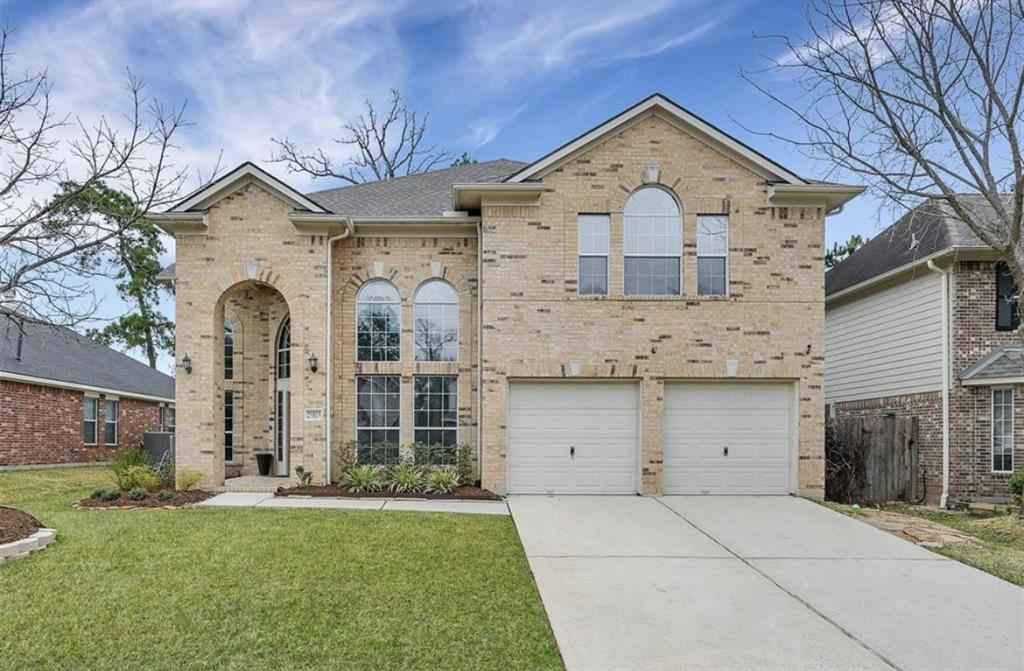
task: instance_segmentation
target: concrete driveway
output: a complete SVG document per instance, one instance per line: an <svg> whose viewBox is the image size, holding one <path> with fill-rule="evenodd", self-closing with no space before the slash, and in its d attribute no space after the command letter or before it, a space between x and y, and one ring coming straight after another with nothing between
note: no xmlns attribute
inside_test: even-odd
<svg viewBox="0 0 1024 671"><path fill-rule="evenodd" d="M508 502L568 670L683 669L840 670L1024 669L1024 590L805 500L789 497L516 497Z"/></svg>

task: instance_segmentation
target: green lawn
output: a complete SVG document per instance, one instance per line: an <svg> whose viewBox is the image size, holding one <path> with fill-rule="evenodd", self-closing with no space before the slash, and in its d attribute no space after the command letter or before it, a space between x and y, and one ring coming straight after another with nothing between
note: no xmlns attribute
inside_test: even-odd
<svg viewBox="0 0 1024 671"><path fill-rule="evenodd" d="M368 511L139 510L127 511L73 510L71 504L108 479L104 468L0 472L0 504L24 509L58 531L57 543L25 560L0 566L0 669L359 669L562 669L562 663L512 521L504 517Z"/></svg>

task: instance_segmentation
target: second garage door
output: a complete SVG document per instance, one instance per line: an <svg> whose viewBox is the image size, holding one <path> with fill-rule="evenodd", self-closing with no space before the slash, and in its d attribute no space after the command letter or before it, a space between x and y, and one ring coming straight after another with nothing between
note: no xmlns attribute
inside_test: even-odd
<svg viewBox="0 0 1024 671"><path fill-rule="evenodd" d="M786 494L791 492L791 474L795 462L794 447L793 385L789 383L669 383L665 384L664 427L664 493L669 494Z"/></svg>
<svg viewBox="0 0 1024 671"><path fill-rule="evenodd" d="M521 382L509 383L508 422L508 492L513 493L600 494L632 494L636 492L637 457L639 449L639 389L636 383L600 382Z"/></svg>

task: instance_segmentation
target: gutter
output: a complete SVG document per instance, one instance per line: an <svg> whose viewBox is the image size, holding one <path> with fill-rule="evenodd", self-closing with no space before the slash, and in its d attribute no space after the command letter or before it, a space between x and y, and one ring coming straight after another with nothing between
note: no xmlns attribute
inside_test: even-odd
<svg viewBox="0 0 1024 671"><path fill-rule="evenodd" d="M345 229L342 233L328 238L326 242L325 258L326 266L326 304L325 353L325 402L324 406L325 418L325 464L324 475L325 485L330 485L331 481L332 425L332 398L331 394L333 374L332 321L332 280L333 276L332 257L333 246L334 242L350 237L354 237L354 225L351 218L344 217Z"/></svg>
<svg viewBox="0 0 1024 671"><path fill-rule="evenodd" d="M942 491L939 504L940 508L947 508L949 492L950 450L949 403L951 366L950 357L950 336L949 332L951 323L949 301L950 271L939 268L930 258L927 262L927 268L941 276L942 303L941 308L943 329L942 334L942 395L943 405L942 428Z"/></svg>
<svg viewBox="0 0 1024 671"><path fill-rule="evenodd" d="M27 384L60 388L106 395L115 395L121 397L153 402L158 402L174 404L176 399L171 398L134 392L130 392L78 383L37 377L4 371L0 371L0 380L7 380Z"/></svg>

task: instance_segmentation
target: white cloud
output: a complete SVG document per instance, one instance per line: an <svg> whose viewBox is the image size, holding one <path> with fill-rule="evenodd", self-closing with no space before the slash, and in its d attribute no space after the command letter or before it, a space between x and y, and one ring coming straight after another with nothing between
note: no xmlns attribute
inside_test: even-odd
<svg viewBox="0 0 1024 671"><path fill-rule="evenodd" d="M468 141L474 150L492 142L506 126L519 116L527 108L525 103L510 113L503 115L481 118L471 122L469 126Z"/></svg>

